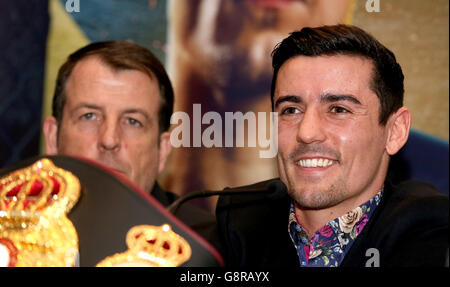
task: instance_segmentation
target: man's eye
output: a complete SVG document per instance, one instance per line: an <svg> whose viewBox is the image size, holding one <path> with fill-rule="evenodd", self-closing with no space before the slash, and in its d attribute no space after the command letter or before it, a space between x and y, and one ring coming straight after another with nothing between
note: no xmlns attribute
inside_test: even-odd
<svg viewBox="0 0 450 287"><path fill-rule="evenodd" d="M89 120L95 119L95 114L93 113L85 113L87 114L83 114L81 117L82 119Z"/></svg>
<svg viewBox="0 0 450 287"><path fill-rule="evenodd" d="M348 112L350 111L345 108L338 106L334 106L336 107L332 107L330 111L333 113L337 114L346 113L350 113Z"/></svg>
<svg viewBox="0 0 450 287"><path fill-rule="evenodd" d="M282 114L293 114L300 113L300 110L297 108L293 107L289 107L285 109L282 112Z"/></svg>
<svg viewBox="0 0 450 287"><path fill-rule="evenodd" d="M132 118L127 118L127 120L126 120L128 124L134 126L139 127L143 125L137 120Z"/></svg>

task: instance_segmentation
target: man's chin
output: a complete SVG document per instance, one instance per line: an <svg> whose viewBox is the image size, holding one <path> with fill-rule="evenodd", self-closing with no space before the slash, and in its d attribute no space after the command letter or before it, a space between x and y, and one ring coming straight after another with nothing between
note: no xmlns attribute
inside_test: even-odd
<svg viewBox="0 0 450 287"><path fill-rule="evenodd" d="M129 178L129 172L125 171L127 170L125 169L120 166L116 164L106 163L107 162L97 161L111 171L117 174L119 174L128 178Z"/></svg>
<svg viewBox="0 0 450 287"><path fill-rule="evenodd" d="M332 187L320 187L316 186L314 187L304 186L300 188L289 188L288 193L298 206L304 209L318 210L328 208L334 206L339 203L339 194L335 192Z"/></svg>

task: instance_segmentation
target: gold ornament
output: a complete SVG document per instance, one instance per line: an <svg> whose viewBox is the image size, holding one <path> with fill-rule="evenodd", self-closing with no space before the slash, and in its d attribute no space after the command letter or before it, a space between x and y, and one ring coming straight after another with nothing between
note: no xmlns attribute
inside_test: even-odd
<svg viewBox="0 0 450 287"><path fill-rule="evenodd" d="M189 244L184 238L173 232L168 224L160 226L141 225L132 227L128 232L126 238L126 243L129 249L125 252L113 255L106 258L97 264L97 267L174 267L179 266L191 258L191 248Z"/></svg>
<svg viewBox="0 0 450 287"><path fill-rule="evenodd" d="M66 215L76 203L80 195L80 183L77 177L70 172L57 167L48 159L44 158L27 167L13 172L0 179L0 266L75 266L78 258L78 237L75 228Z"/></svg>

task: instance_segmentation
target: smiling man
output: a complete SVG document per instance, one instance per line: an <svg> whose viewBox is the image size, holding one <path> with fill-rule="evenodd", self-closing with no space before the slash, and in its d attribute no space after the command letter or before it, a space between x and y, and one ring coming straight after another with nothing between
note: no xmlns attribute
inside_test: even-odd
<svg viewBox="0 0 450 287"><path fill-rule="evenodd" d="M248 189L267 190L267 194L247 195L240 197L225 196L219 199L217 213L224 254L229 265L246 266L424 266L444 266L448 247L448 197L440 194L430 185L418 182L406 182L394 187L387 179L390 157L399 151L407 141L411 119L409 110L403 106L403 73L393 53L364 31L354 26L338 25L304 29L293 33L279 44L273 52L273 63L274 72L271 91L272 107L278 114L278 168L282 185L273 180L249 186Z"/></svg>

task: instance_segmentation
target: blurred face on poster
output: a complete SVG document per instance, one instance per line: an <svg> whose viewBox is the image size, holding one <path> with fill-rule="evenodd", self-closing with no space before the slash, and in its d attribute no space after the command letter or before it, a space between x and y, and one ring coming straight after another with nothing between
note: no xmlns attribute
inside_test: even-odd
<svg viewBox="0 0 450 287"><path fill-rule="evenodd" d="M202 80L212 89L211 94L218 106L240 106L250 98L259 97L267 94L272 73L270 54L277 43L289 33L305 26L316 26L344 22L346 16L350 10L352 0L209 0L197 0L193 1L172 1L170 7L171 27L175 58L171 59L173 63L173 71L181 69L179 73L183 73L183 67L187 65L194 74L190 76ZM182 76L174 80L184 81Z"/></svg>

